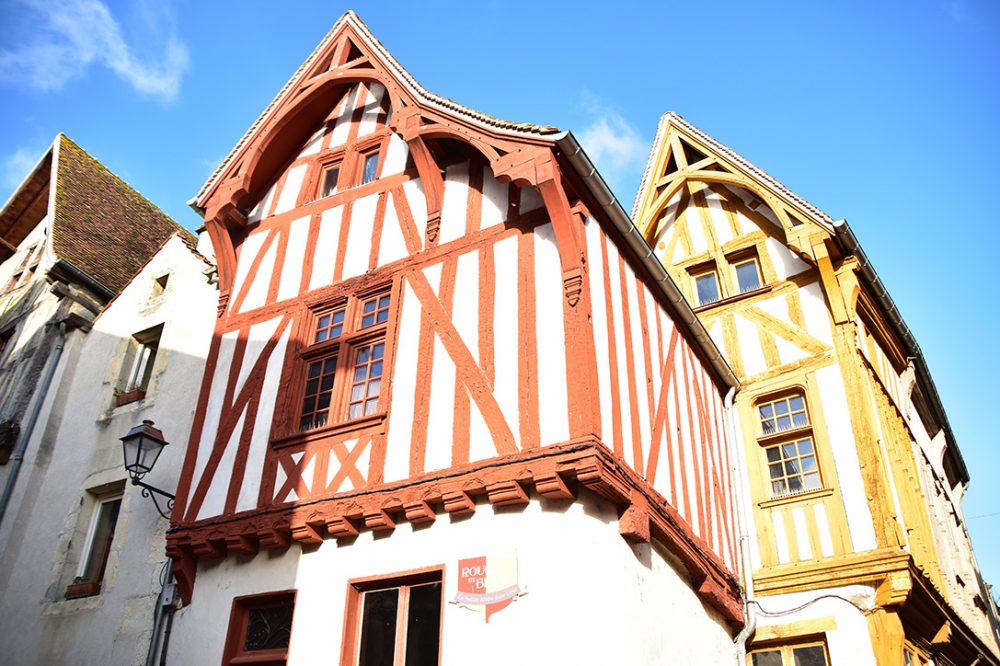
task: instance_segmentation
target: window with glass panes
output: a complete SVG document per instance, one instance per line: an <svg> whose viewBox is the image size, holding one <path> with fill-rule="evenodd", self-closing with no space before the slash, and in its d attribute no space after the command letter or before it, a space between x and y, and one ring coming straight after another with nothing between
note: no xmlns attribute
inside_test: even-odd
<svg viewBox="0 0 1000 666"><path fill-rule="evenodd" d="M361 184L373 182L377 176L379 157L379 152L373 152L364 155L362 173Z"/></svg>
<svg viewBox="0 0 1000 666"><path fill-rule="evenodd" d="M295 592L280 592L238 598L234 600L230 621L223 664L258 664L270 666L278 666L286 663L294 612Z"/></svg>
<svg viewBox="0 0 1000 666"><path fill-rule="evenodd" d="M748 655L749 666L828 666L829 662L827 656L825 644L821 642L816 643L784 645L761 648L752 650Z"/></svg>
<svg viewBox="0 0 1000 666"><path fill-rule="evenodd" d="M719 300L720 296L718 278L715 270L694 276L698 305L705 305Z"/></svg>
<svg viewBox="0 0 1000 666"><path fill-rule="evenodd" d="M805 398L800 392L757 403L756 407L760 425L760 445L764 449L772 498L818 489L822 486Z"/></svg>
<svg viewBox="0 0 1000 666"><path fill-rule="evenodd" d="M339 164L325 170L323 176L323 183L321 193L321 197L327 197L336 193L338 185L340 170Z"/></svg>
<svg viewBox="0 0 1000 666"><path fill-rule="evenodd" d="M750 258L746 260L733 263L733 267L735 274L738 291L740 294L759 289L762 285L758 263L756 258Z"/></svg>
<svg viewBox="0 0 1000 666"><path fill-rule="evenodd" d="M442 578L440 570L426 573L351 584L347 617L348 640L345 644L342 663L363 666L435 666L439 663L442 603Z"/></svg>
<svg viewBox="0 0 1000 666"><path fill-rule="evenodd" d="M375 414L378 410L383 387L382 380L385 367L386 334L390 317L391 295L388 289L360 297L351 297L340 303L313 312L308 334L309 345L304 352L305 374L299 413L299 430L303 432L328 425Z"/></svg>

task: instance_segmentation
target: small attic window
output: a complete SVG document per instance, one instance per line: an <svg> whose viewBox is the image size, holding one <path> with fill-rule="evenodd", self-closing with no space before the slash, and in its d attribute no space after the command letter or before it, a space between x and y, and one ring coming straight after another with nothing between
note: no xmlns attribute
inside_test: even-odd
<svg viewBox="0 0 1000 666"><path fill-rule="evenodd" d="M169 274L164 274L154 279L152 295L154 298L162 295L164 292L168 283L169 278Z"/></svg>
<svg viewBox="0 0 1000 666"><path fill-rule="evenodd" d="M379 158L379 153L376 151L365 155L364 160L361 184L365 184L376 181Z"/></svg>

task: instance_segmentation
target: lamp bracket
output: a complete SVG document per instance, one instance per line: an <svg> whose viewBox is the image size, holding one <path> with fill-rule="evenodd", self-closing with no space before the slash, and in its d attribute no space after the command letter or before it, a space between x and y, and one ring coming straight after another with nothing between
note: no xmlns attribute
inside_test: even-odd
<svg viewBox="0 0 1000 666"><path fill-rule="evenodd" d="M175 495L169 493L160 489L145 483L138 478L133 478L131 484L142 488L141 495L152 499L157 510L163 518L169 519L174 506ZM157 495L166 498L165 506L167 511L165 512L161 507L157 499Z"/></svg>

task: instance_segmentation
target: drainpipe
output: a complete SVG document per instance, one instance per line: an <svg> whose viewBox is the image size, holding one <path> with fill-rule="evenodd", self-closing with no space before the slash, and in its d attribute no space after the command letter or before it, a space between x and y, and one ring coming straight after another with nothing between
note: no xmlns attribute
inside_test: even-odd
<svg viewBox="0 0 1000 666"><path fill-rule="evenodd" d="M37 392L37 396L13 457L13 464L0 500L0 523L1 525L12 495L21 468L28 443L32 435L60 359L66 341L67 326L65 320L58 323L58 336L45 374Z"/></svg>
<svg viewBox="0 0 1000 666"><path fill-rule="evenodd" d="M172 559L168 558L164 566L166 571L165 578L156 601L156 607L154 612L153 629L147 654L145 666L162 666L166 664L166 656L174 613L176 609L177 589L173 581L172 568ZM161 655L157 662L157 654Z"/></svg>
<svg viewBox="0 0 1000 666"><path fill-rule="evenodd" d="M744 592L744 609L745 625L734 639L737 649L737 666L744 666L746 662L746 643L756 628L756 615L753 600L754 596L748 527L750 523L746 514L746 508L744 500L743 473L745 467L743 440L736 423L734 400L737 388L732 387L725 396L724 403L727 427L730 432L730 440L734 453L731 469L735 497L737 526L739 534L739 548L742 561Z"/></svg>

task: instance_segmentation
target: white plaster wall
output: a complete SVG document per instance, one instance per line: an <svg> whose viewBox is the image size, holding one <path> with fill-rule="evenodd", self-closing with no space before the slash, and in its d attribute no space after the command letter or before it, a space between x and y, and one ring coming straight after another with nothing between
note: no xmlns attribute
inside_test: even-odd
<svg viewBox="0 0 1000 666"><path fill-rule="evenodd" d="M859 552L876 549L876 542L872 517L865 491L846 398L846 393L839 366L835 364L818 370L815 375L820 394L827 431L845 509L853 550Z"/></svg>
<svg viewBox="0 0 1000 666"><path fill-rule="evenodd" d="M192 605L176 614L169 664L217 663L221 658L233 597L296 588L297 596L288 664L295 666L339 662L348 581L360 577L383 575L444 564L444 600L455 598L457 560L469 557L517 553L520 584L529 592L484 623L481 615L446 602L443 612L441 663L445 666L531 664L566 664L589 665L732 664L736 654L727 626L702 604L681 575L655 547L631 546L619 536L616 511L587 493L575 504L532 501L525 509L497 509L482 503L471 518L454 520L443 514L430 526L416 529L409 523L401 523L391 535L376 538L368 531L348 545L329 540L308 553L295 546L282 554L261 553L249 561L230 560L218 565L200 565Z"/></svg>
<svg viewBox="0 0 1000 666"><path fill-rule="evenodd" d="M68 346L44 413L31 445L18 487L28 494L16 497L6 516L17 519L4 542L5 570L18 572L0 581L0 615L18 620L0 622L0 661L12 664L143 664L152 625L153 603L158 592L161 567L165 561L163 533L168 523L157 514L152 502L127 485L102 588L98 596L68 601L62 598L67 584L74 578L81 549L80 524L85 532L93 507L86 489L125 479L119 438L143 419L153 419L170 442L147 481L171 492L176 486L215 317L217 292L204 275L206 264L191 253L183 242L173 237L100 316L89 333L79 335L79 346ZM165 324L146 399L115 408L113 391L121 370L121 352L130 335L161 323ZM165 293L152 298L153 279L170 272Z"/></svg>
<svg viewBox="0 0 1000 666"><path fill-rule="evenodd" d="M840 597L819 599L798 612L777 617L757 613L757 631L760 636L767 627L784 626L808 620L832 619L836 628L825 633L825 637L832 666L875 666L876 663L866 618L863 611L874 607L874 591L872 587L863 585L850 585L807 592L761 597L757 597L757 601L764 610L771 613L786 612L809 602L820 593Z"/></svg>

